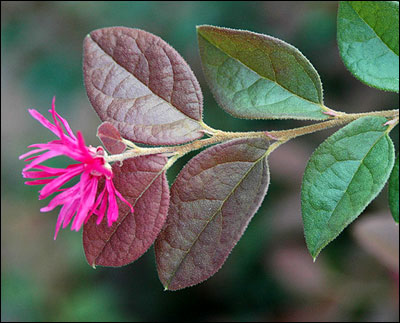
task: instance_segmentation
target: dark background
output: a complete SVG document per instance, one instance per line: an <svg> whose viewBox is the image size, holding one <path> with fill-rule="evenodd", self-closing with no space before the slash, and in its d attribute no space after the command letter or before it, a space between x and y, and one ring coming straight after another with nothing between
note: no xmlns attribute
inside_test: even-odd
<svg viewBox="0 0 400 323"><path fill-rule="evenodd" d="M2 1L1 7L1 321L395 321L399 320L398 301L399 284L398 233L388 210L386 188L356 221L325 249L314 264L306 248L302 228L300 208L300 190L302 174L311 153L333 130L329 130L293 140L279 148L270 157L271 182L268 194L244 235L220 271L213 277L200 285L177 292L164 292L156 271L153 248L133 264L115 269L98 267L95 271L85 262L80 233L62 230L55 242L53 236L58 210L48 213L40 213L39 209L49 201L37 201L38 188L24 185L21 173L24 163L18 159L29 144L53 140L52 134L30 117L26 109L34 108L46 115L55 94L57 111L66 118L74 131L81 130L88 144L100 145L95 135L99 121L86 96L82 78L82 43L85 36L94 29L111 26L123 26L143 29L162 37L184 57L200 81L204 96L204 121L213 128L233 131L285 129L308 124L300 121L254 121L235 119L218 108L204 80L198 52L195 25L206 24L249 30L278 37L295 46L310 60L320 74L324 87L326 105L336 110L355 112L398 108L398 96L370 88L356 80L345 68L339 57L336 41L336 2L65 2L16 2ZM187 159L178 162L168 173L170 184ZM398 127L393 133L394 141L398 144Z"/></svg>

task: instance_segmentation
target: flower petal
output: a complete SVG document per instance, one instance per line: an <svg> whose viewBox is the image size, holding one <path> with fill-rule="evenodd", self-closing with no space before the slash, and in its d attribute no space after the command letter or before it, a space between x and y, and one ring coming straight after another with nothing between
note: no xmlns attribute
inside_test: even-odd
<svg viewBox="0 0 400 323"><path fill-rule="evenodd" d="M52 182L46 185L40 190L40 194L39 199L43 199L54 193L58 189L64 184L74 177L78 175L84 170L84 166L82 164L80 167L76 167L73 169L56 178L54 178Z"/></svg>
<svg viewBox="0 0 400 323"><path fill-rule="evenodd" d="M78 195L79 189L79 183L78 183L73 186L67 189L53 198L46 207L41 208L40 211L43 212L48 212L52 210L57 206L62 204L66 204L70 202L72 200L79 199L79 193Z"/></svg>
<svg viewBox="0 0 400 323"><path fill-rule="evenodd" d="M57 127L51 123L41 114L36 110L34 109L28 109L29 112L33 118L40 122L43 126L47 128L51 131L57 136L59 136L59 133Z"/></svg>
<svg viewBox="0 0 400 323"><path fill-rule="evenodd" d="M115 193L119 198L122 201L128 205L132 213L134 212L134 209L132 205L122 196L120 192L118 192L115 188Z"/></svg>
<svg viewBox="0 0 400 323"><path fill-rule="evenodd" d="M54 157L62 155L62 153L54 151L49 151L40 156L36 156L36 157L31 163L26 165L23 170L23 171L27 171L29 169L33 168L37 165L45 161Z"/></svg>
<svg viewBox="0 0 400 323"><path fill-rule="evenodd" d="M79 207L80 200L81 199L77 198L70 203L70 206L65 215L63 226L63 229L65 229L70 223L72 219L72 218L77 211Z"/></svg>
<svg viewBox="0 0 400 323"><path fill-rule="evenodd" d="M39 179L41 180L28 181L24 182L24 184L29 185L41 185L49 183L53 180L51 179Z"/></svg>
<svg viewBox="0 0 400 323"><path fill-rule="evenodd" d="M112 226L113 222L117 221L118 215L118 206L116 200L116 199L113 188L114 186L111 180L106 180L106 186L108 194L108 203L107 220L108 226Z"/></svg>
<svg viewBox="0 0 400 323"><path fill-rule="evenodd" d="M98 217L96 224L99 225L102 221L104 217L106 211L107 205L107 199L103 197L102 202L98 211L94 212Z"/></svg>
<svg viewBox="0 0 400 323"><path fill-rule="evenodd" d="M55 97L53 97L52 106L52 113L54 118L54 115L60 120L66 130L68 134L72 139L77 140L76 136L75 136L70 127L67 121L58 114L55 109Z"/></svg>
<svg viewBox="0 0 400 323"><path fill-rule="evenodd" d="M79 231L81 227L90 213L89 212L95 200L97 189L98 180L95 178L91 178L88 184L85 188L85 190L81 197L80 207L76 215L73 223L70 230L74 230Z"/></svg>
<svg viewBox="0 0 400 323"><path fill-rule="evenodd" d="M44 199L54 193L58 193L46 206L41 208L41 212L48 212L62 204L56 224L54 239L55 240L61 227L65 228L72 220L71 229L78 231L93 213L98 216L96 223L101 223L107 209L107 220L110 227L118 218L118 210L117 197L127 204L133 213L133 208L125 198L116 190L112 180L113 175L111 167L105 160L102 148L87 147L81 131L75 135L67 121L58 114L55 109L55 96L52 102L52 107L49 111L53 118L54 124L52 123L36 110L30 108L29 113L45 127L54 133L57 139L44 143L38 143L29 146L32 150L20 156L26 163L22 173L23 177L32 180L25 183L29 185L44 185L40 191L39 199ZM66 156L78 162L70 165L65 168L55 168L42 165L47 160L62 155ZM60 188L65 184L80 174L80 182L68 188ZM98 182L104 175L105 185L102 191L98 195Z"/></svg>

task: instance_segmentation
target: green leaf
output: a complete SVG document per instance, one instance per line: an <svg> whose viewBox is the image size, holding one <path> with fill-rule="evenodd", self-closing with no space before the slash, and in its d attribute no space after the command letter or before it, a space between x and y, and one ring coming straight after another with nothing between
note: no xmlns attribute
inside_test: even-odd
<svg viewBox="0 0 400 323"><path fill-rule="evenodd" d="M391 212L396 223L399 223L399 157L398 155L390 177L389 182L389 204Z"/></svg>
<svg viewBox="0 0 400 323"><path fill-rule="evenodd" d="M379 193L388 179L394 163L394 149L393 144L386 131L388 127L383 125L387 120L382 117L364 117L352 122L335 133L319 146L310 158L304 174L302 186L302 212L306 242L311 255L315 259L322 249L340 234L344 228L352 222Z"/></svg>
<svg viewBox="0 0 400 323"><path fill-rule="evenodd" d="M240 30L236 30L211 26L199 26L197 30L202 64L206 79L217 101L223 109L234 116L249 119L305 119L322 120L329 117L322 112L330 110L323 105L323 96L322 85L318 74L308 60L294 47L278 39L266 35Z"/></svg>
<svg viewBox="0 0 400 323"><path fill-rule="evenodd" d="M394 1L344 1L340 3L338 14L338 27L337 36L339 49L343 62L352 74L361 81L370 86L380 89L395 92L399 92L399 3Z"/></svg>

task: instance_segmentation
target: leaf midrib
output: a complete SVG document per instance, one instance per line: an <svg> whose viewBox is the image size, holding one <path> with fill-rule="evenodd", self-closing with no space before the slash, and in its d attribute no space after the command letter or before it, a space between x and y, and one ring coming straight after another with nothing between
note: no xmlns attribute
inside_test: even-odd
<svg viewBox="0 0 400 323"><path fill-rule="evenodd" d="M260 74L244 63L240 60L234 57L225 51L217 45L205 37L203 34L199 33L200 36L206 41L219 50L224 54L243 66L256 74L261 78L269 81L272 82L280 87L284 90L297 97L298 98L308 102L321 108L321 110L326 110L326 109L322 103L312 101L297 94L288 89L281 84L276 81L277 80L272 80L269 78ZM273 65L272 61L268 55L268 58L271 63L272 68L275 76L275 69ZM309 73L306 73L308 77L309 77ZM295 58L297 62L297 58L295 57ZM317 90L316 88L317 92L318 93L318 89ZM318 94L318 98L320 95Z"/></svg>
<svg viewBox="0 0 400 323"><path fill-rule="evenodd" d="M115 63L116 64L123 69L137 81L144 85L153 95L162 100L179 112L188 118L193 120L199 124L201 128L201 125L200 120L195 119L191 117L175 106L170 102L166 100L157 94L146 84L139 79L132 73L129 71L123 66L116 61L113 56L109 55L91 36L89 33L88 37L92 40L94 44L96 44L101 51L106 55L112 59ZM114 99L114 97L109 95L98 89L101 92L105 95ZM129 100L134 100L132 99L126 99Z"/></svg>
<svg viewBox="0 0 400 323"><path fill-rule="evenodd" d="M184 262L186 258L189 254L192 249L197 242L199 238L202 234L209 224L209 223L213 221L216 215L219 213L226 202L232 195L238 187L253 169L260 161L264 159L268 152L268 150L266 150L264 154L253 163L253 164L248 170L242 177L234 187L224 200L222 200L221 206L214 212L210 218L206 223L189 248L184 255L176 268L172 274L164 287L167 290L170 284L175 277L176 274L179 269Z"/></svg>
<svg viewBox="0 0 400 323"><path fill-rule="evenodd" d="M350 2L348 3L351 8L358 17L364 22L366 26L368 26L380 41L392 52L397 56L399 56L399 54L398 54L381 38L370 24L354 9Z"/></svg>
<svg viewBox="0 0 400 323"><path fill-rule="evenodd" d="M353 181L355 176L358 172L365 159L376 145L386 134L385 130L381 136L380 135L364 156L360 161L359 165L353 175L351 179L346 187L346 189L343 193L339 201L337 202L335 207L331 213L330 213L328 218L326 222L327 226L332 217L335 213L337 208L342 201L348 189L351 185ZM315 256L313 254L313 257L317 257L318 253L333 239L328 241L328 242L317 248ZM321 233L321 231L319 231L317 240L320 241ZM370 201L366 203L368 206L369 202L375 197L372 197ZM375 129L374 132L376 132Z"/></svg>
<svg viewBox="0 0 400 323"><path fill-rule="evenodd" d="M123 217L122 220L118 223L117 224L114 230L109 236L107 240L105 241L103 246L101 250L96 256L93 262L92 266L96 266L96 261L102 254L105 248L108 244L111 239L119 228L121 224L125 221L126 217L132 212L128 211ZM163 166L163 167L157 174L143 190L140 194L135 200L135 201L132 206L133 208L137 203L138 201L160 175L164 172L166 167L167 167L167 164Z"/></svg>

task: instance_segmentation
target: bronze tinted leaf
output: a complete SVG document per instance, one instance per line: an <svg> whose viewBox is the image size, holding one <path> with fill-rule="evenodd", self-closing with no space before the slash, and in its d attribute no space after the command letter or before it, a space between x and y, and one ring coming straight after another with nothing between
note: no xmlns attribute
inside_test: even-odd
<svg viewBox="0 0 400 323"><path fill-rule="evenodd" d="M113 165L114 176L113 181L116 188L132 205L134 209L133 215L125 203L119 203L119 219L109 228L104 217L102 224L96 225L96 216L92 216L84 226L83 237L83 242L85 253L88 263L92 266L123 266L136 260L150 247L159 233L165 221L169 204L169 187L166 179L164 167L168 159L161 156L154 155L133 158L123 161L123 166Z"/></svg>
<svg viewBox="0 0 400 323"><path fill-rule="evenodd" d="M123 142L119 132L110 122L104 122L98 127L97 131L97 135L102 142L105 148L112 154L119 154L123 152L126 148L126 146L124 142Z"/></svg>
<svg viewBox="0 0 400 323"><path fill-rule="evenodd" d="M89 99L102 121L109 121L117 128L123 137L136 142L159 145L166 144L178 144L191 141L202 137L203 133L200 123L202 118L202 94L199 84L190 68L181 56L170 46L160 38L152 34L141 30L121 27L112 27L93 31L84 40L84 80Z"/></svg>
<svg viewBox="0 0 400 323"><path fill-rule="evenodd" d="M175 290L197 284L209 278L218 271L241 236L260 205L266 193L269 182L269 172L266 160L268 141L264 139L238 139L214 146L204 151L189 161L180 173L171 188L171 203L166 224L156 241L155 246L157 266L160 279L166 289Z"/></svg>

